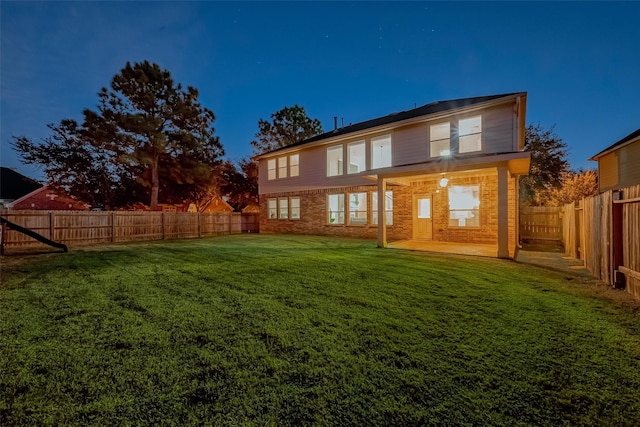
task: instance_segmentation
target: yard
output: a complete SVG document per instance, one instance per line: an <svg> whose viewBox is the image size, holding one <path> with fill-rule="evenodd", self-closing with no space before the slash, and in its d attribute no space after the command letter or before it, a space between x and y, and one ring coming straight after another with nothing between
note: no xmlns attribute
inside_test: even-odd
<svg viewBox="0 0 640 427"><path fill-rule="evenodd" d="M640 313L626 295L559 272L503 260L376 249L371 241L294 236L242 235L206 239L122 245L24 257L3 257L0 290L0 425L525 425L640 425Z"/></svg>

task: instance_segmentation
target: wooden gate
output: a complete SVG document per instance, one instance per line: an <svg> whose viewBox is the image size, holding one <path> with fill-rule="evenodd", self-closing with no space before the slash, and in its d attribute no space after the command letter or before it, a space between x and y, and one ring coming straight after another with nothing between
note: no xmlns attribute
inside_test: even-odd
<svg viewBox="0 0 640 427"><path fill-rule="evenodd" d="M562 225L560 212L562 211L562 207L522 207L520 210L520 240L538 240L561 241L562 237Z"/></svg>

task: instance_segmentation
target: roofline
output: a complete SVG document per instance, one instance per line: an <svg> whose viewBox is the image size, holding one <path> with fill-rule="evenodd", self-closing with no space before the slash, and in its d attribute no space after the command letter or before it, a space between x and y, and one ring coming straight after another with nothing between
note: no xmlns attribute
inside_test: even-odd
<svg viewBox="0 0 640 427"><path fill-rule="evenodd" d="M484 154L469 156L451 161L441 160L424 162L390 167L378 170L370 176L397 177L410 176L419 173L440 173L453 172L465 170L470 167L476 167L481 168L492 167L497 164L506 163L510 161L525 160L530 160L532 154L528 151L514 152L498 153L490 155Z"/></svg>
<svg viewBox="0 0 640 427"><path fill-rule="evenodd" d="M315 140L311 137L309 142L302 141L298 143L254 156L252 159L255 161L288 153L299 150L301 146L312 147L325 145L351 138L373 134L393 129L399 127L428 121L436 119L440 117L449 116L456 113L472 111L484 108L488 106L498 105L524 97L526 100L527 92L518 92L500 95L496 98L466 106L458 107L432 113L415 116L403 120L393 121L379 125L344 133L334 136L330 136L331 131L324 133L328 137ZM392 114L357 123L350 126L357 126L370 121L379 120ZM445 100L436 102L440 103L459 101L457 100ZM413 110L422 108L430 104L426 104ZM522 104L522 108L526 108L526 102Z"/></svg>
<svg viewBox="0 0 640 427"><path fill-rule="evenodd" d="M27 199L28 198L39 193L49 187L49 184L46 184L41 187L25 195L20 198L10 202L12 206Z"/></svg>
<svg viewBox="0 0 640 427"><path fill-rule="evenodd" d="M624 137L620 140L605 149L597 154L587 160L594 161L598 161L598 159L612 152L630 144L640 139L640 129L637 130Z"/></svg>

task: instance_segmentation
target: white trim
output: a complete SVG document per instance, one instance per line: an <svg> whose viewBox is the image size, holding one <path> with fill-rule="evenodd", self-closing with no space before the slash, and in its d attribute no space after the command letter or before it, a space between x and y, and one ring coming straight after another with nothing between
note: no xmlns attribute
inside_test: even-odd
<svg viewBox="0 0 640 427"><path fill-rule="evenodd" d="M633 143L640 142L640 136L637 137L632 139L620 145L606 149L590 158L587 160L593 161L597 161L602 157L606 155L610 154L616 151Z"/></svg>

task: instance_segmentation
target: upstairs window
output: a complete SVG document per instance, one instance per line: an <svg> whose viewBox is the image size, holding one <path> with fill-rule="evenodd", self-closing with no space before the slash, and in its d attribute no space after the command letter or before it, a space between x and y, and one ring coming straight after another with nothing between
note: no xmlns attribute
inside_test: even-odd
<svg viewBox="0 0 640 427"><path fill-rule="evenodd" d="M342 145L340 145L327 148L327 176L337 176L343 174L343 148Z"/></svg>
<svg viewBox="0 0 640 427"><path fill-rule="evenodd" d="M479 186L452 186L448 188L449 204L449 227L480 227L479 214L479 208L480 204L479 195Z"/></svg>
<svg viewBox="0 0 640 427"><path fill-rule="evenodd" d="M290 177L295 177L299 176L299 156L300 155L297 154L289 156L289 173Z"/></svg>
<svg viewBox="0 0 640 427"><path fill-rule="evenodd" d="M374 169L389 167L392 165L392 146L391 135L383 135L385 136L375 137L371 139L372 167Z"/></svg>
<svg viewBox="0 0 640 427"><path fill-rule="evenodd" d="M482 125L481 116L475 116L470 118L459 120L459 153L465 153L479 151L481 150L481 139Z"/></svg>
<svg viewBox="0 0 640 427"><path fill-rule="evenodd" d="M451 154L450 139L450 122L436 124L430 126L430 156L433 157L448 156Z"/></svg>
<svg viewBox="0 0 640 427"><path fill-rule="evenodd" d="M269 159L268 162L268 180L272 180L276 179L276 159Z"/></svg>
<svg viewBox="0 0 640 427"><path fill-rule="evenodd" d="M278 158L278 178L286 178L287 176L287 157L282 157Z"/></svg>
<svg viewBox="0 0 640 427"><path fill-rule="evenodd" d="M364 141L361 141L348 144L348 169L347 173L352 174L358 173L366 170L366 156L365 152L366 146Z"/></svg>

